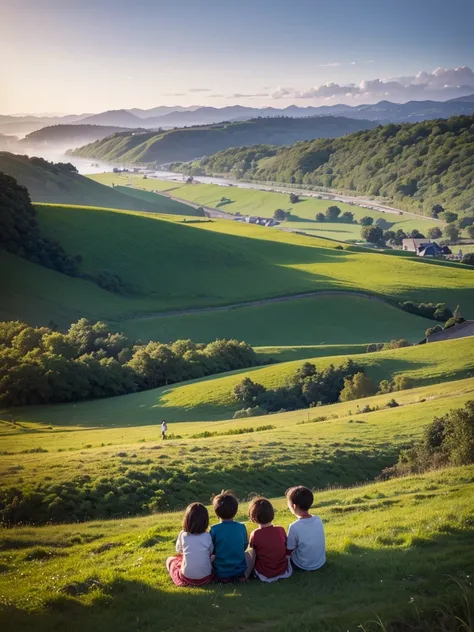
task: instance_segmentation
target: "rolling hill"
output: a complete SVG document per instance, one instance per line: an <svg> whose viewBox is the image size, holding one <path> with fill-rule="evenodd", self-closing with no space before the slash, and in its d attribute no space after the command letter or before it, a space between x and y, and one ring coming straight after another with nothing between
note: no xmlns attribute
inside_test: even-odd
<svg viewBox="0 0 474 632"><path fill-rule="evenodd" d="M63 326L85 314L88 318L116 321L117 326L158 340L162 336L186 336L187 327L202 340L211 336L213 326L226 335L234 331L259 343L252 334L254 316L266 344L317 344L333 342L369 342L377 341L383 330L382 324L371 326L372 314L377 314L387 326L387 337L402 335L416 340L427 326L427 321L404 313L395 315L390 305L376 304L365 297L375 295L385 300L397 302L403 300L446 302L453 308L459 303L466 318L471 316L474 306L472 288L473 270L454 264L436 264L416 259L343 249L335 242L227 221L183 221L178 217L69 206L37 205L38 219L43 235L60 241L68 254L82 254L81 273L95 277L104 270L120 276L133 293L125 296L105 291L82 279L73 279L2 252L3 266L8 273L3 275L1 317L23 318L35 324L47 323L51 318ZM188 314L176 319L144 321L136 317L176 310L207 308L311 292L346 292L346 296L328 296L320 303L311 299L210 313L209 324L205 324L201 314ZM288 327L286 317L305 325L303 330L288 331L280 341L277 336L265 335L265 321L274 313L279 319L275 332L283 333ZM325 319L316 315L318 309L326 309L334 316L327 329L316 326ZM351 304L357 317L350 325L351 333L347 332L347 314L351 313ZM128 327L124 319L138 319ZM314 324L309 315L314 310Z"/></svg>
<svg viewBox="0 0 474 632"><path fill-rule="evenodd" d="M281 117L277 118L262 118L241 122L216 124L205 127L195 127L155 132L140 133L134 132L120 133L78 149L72 153L77 156L130 164L162 164L178 161L184 161L211 154L226 148L258 143L266 143L274 145L283 145L311 138L332 138L363 129L370 129L376 126L374 122L337 117L325 117L293 118Z"/></svg>
<svg viewBox="0 0 474 632"><path fill-rule="evenodd" d="M149 200L141 200L134 196L130 196L103 185L77 173L75 169L70 165L50 163L41 158L24 156L0 151L0 171L15 178L17 182L27 188L33 202L48 202L60 204L83 204L94 206L136 210L157 213L179 213L183 215L196 215L196 211L191 207L168 200L162 197L156 197L156 204Z"/></svg>
<svg viewBox="0 0 474 632"><path fill-rule="evenodd" d="M278 148L253 146L245 150L229 149L186 166L186 171L223 174L228 173L240 177L262 181L293 183L341 189L367 195L379 196L404 203L408 208L428 214L434 204L440 204L449 210L461 213L471 212L474 192L474 115L412 124L389 125L331 140L316 140L296 143L291 147Z"/></svg>

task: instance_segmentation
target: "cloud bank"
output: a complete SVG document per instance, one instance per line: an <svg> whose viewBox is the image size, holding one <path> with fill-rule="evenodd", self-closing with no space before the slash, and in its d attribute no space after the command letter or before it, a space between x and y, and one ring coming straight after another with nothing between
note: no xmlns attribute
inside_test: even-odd
<svg viewBox="0 0 474 632"><path fill-rule="evenodd" d="M274 99L318 99L327 102L343 102L347 103L362 102L373 102L387 99L387 100L403 102L411 100L423 100L427 99L440 100L445 100L474 93L474 73L471 68L464 66L452 69L438 68L431 72L420 71L416 76L412 76L393 78L378 78L370 80L364 80L357 84L352 83L344 85L332 82L302 90L297 90L291 87L280 87L270 95Z"/></svg>

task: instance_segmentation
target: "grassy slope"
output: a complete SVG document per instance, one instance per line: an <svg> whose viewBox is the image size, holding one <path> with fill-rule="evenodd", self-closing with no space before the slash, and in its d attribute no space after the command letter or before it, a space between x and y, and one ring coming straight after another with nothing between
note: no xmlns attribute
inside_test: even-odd
<svg viewBox="0 0 474 632"><path fill-rule="evenodd" d="M322 296L255 306L243 307L222 311L132 319L121 322L118 327L127 334L138 336L144 340L175 340L183 337L203 342L232 337L245 340L251 345L317 345L363 343L402 337L418 343L424 336L425 329L434 325L432 321L412 315L390 305L357 296Z"/></svg>
<svg viewBox="0 0 474 632"><path fill-rule="evenodd" d="M130 425L152 424L164 417L171 421L198 421L228 419L240 406L234 401L233 388L247 376L269 388L284 385L304 360L290 362L228 373L223 376L215 376L139 393L119 397L80 403L28 408L17 412L18 418L54 424L105 425ZM386 379L401 373L410 377L419 385L459 379L470 374L474 367L474 337L394 350L360 355L316 358L315 363L320 370L332 363L336 365L351 357L365 368L367 374L376 380ZM261 423L273 423L273 416L266 416Z"/></svg>
<svg viewBox="0 0 474 632"><path fill-rule="evenodd" d="M143 632L159 630L179 632L185 628L209 632L231 629L338 632L357 629L376 630L369 622L379 617L384 624L416 619L419 612L425 620L463 597L452 577L467 580L474 562L473 531L474 467L466 467L346 490L331 490L316 495L315 510L324 520L327 542L327 565L316 573L295 575L290 579L268 586L253 580L246 585L212 586L202 589L176 589L168 578L164 566L165 558L173 552L174 540L180 528L181 514L154 515L146 518L40 528L18 528L0 533L2 573L0 577L0 593L5 595L0 606L0 624L4 632L55 632L67 628L69 632L123 632L138 628ZM292 519L283 500L275 500L276 523L287 527ZM246 520L246 505L242 503L237 519ZM465 611L460 618L468 621Z"/></svg>
<svg viewBox="0 0 474 632"><path fill-rule="evenodd" d="M166 191L182 185L181 178L177 176L181 180L178 182L174 182L170 180L159 180L152 178L144 179L143 175L139 175L127 172L123 173L104 172L106 173L94 174L87 175L87 177L99 183L110 186L114 185L116 186L127 187L151 191Z"/></svg>
<svg viewBox="0 0 474 632"><path fill-rule="evenodd" d="M168 206L175 208L181 206L181 214L190 215L195 215L195 210L186 205L180 205L173 201L170 205L168 200L162 197L153 202L146 200L141 200L112 189L79 174L62 172L56 173L50 168L34 163L25 156L20 156L0 151L0 171L12 176L22 185L28 188L31 199L36 202L98 206L110 208L129 209L150 212L166 213ZM174 214L179 211L173 209Z"/></svg>
<svg viewBox="0 0 474 632"><path fill-rule="evenodd" d="M296 220L284 224L291 228L306 231L317 236L326 237L342 241L353 240L360 240L361 225L357 224L331 223L319 223L315 221L316 214L320 212L324 213L329 206L335 204L340 208L342 212L349 211L353 213L358 222L361 217L369 216L375 219L382 218L392 224L391 230L402 229L407 232L416 228L424 233L432 226L437 226L441 224L427 218L385 213L340 202L333 202L326 200L319 200L314 197L302 198L297 204L291 204L287 194L234 187L226 187L210 184L196 184L194 185L183 185L170 192L173 196L209 207L218 207L223 196L233 201L220 207L223 210L233 213L239 212L243 214L258 215L264 217L272 217L274 212L278 208L289 211L295 216Z"/></svg>
<svg viewBox="0 0 474 632"><path fill-rule="evenodd" d="M460 303L466 317L474 310L474 297L471 290L474 271L455 265L436 265L409 258L333 249L331 242L226 221L202 222L185 225L177 218L128 212L118 212L101 209L40 205L38 216L45 235L59 239L68 252L84 256L83 273L97 274L105 270L120 275L137 293L127 298L108 293L85 281L71 279L3 253L2 257L7 274L2 276L2 318L18 317L37 323L46 323L52 318L62 326L80 316L120 320L142 313L227 304L316 290L338 290L375 292L397 299L445 301L453 307ZM250 314L260 313L257 319L261 333L264 319L274 311L248 309L247 313L211 314L216 320L204 330L200 315L181 326L173 323L163 335L186 335L189 330L201 337L209 337L211 330L251 335L252 327ZM310 329L305 336L265 337L259 344L311 344L327 342L324 331ZM406 315L397 315L396 335L417 338L426 325L421 318L411 317L412 328ZM291 306L275 305L276 314L282 314L296 323L308 323L307 304L300 302ZM379 318L384 310L369 302L366 314L358 317L357 327L362 326L358 340L364 342L380 339L380 335L369 338L364 328L375 308ZM129 331L135 335L161 337L159 326L146 320L131 324ZM348 327L344 317L351 310L339 315L340 331L333 331L331 342L353 342L342 333ZM387 323L393 318L388 307L382 320ZM336 303L329 301L324 308L336 312ZM250 324L244 328L239 325L240 316ZM288 331L286 324L280 319L281 331Z"/></svg>

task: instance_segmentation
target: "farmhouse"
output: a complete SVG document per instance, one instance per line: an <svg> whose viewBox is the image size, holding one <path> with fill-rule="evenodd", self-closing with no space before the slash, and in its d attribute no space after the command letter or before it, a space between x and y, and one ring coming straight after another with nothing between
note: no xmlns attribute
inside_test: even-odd
<svg viewBox="0 0 474 632"><path fill-rule="evenodd" d="M431 243L431 239L421 238L406 238L408 239L403 239L402 244L402 249L405 251L414 252L416 253L420 247Z"/></svg>
<svg viewBox="0 0 474 632"><path fill-rule="evenodd" d="M467 320L447 329L434 333L426 337L426 342L437 342L450 339L455 339L467 337L474 336L474 320Z"/></svg>

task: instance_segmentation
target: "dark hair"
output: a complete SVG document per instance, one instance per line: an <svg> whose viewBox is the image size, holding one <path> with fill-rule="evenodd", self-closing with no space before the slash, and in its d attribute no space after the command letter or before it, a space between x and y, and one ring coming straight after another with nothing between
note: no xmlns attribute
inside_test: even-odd
<svg viewBox="0 0 474 632"><path fill-rule="evenodd" d="M214 497L213 502L213 507L215 512L218 517L224 520L228 520L233 518L236 514L238 509L238 501L234 494L230 491L224 491Z"/></svg>
<svg viewBox="0 0 474 632"><path fill-rule="evenodd" d="M267 524L272 522L274 518L274 509L270 501L263 497L259 497L252 500L249 506L249 518L254 522L258 524Z"/></svg>
<svg viewBox="0 0 474 632"><path fill-rule="evenodd" d="M302 486L294 486L296 487L289 488L286 492L286 497L290 502L292 504L304 511L308 511L311 507L314 501L314 497L312 492L309 488Z"/></svg>
<svg viewBox="0 0 474 632"><path fill-rule="evenodd" d="M194 502L187 507L185 513L182 526L183 531L192 534L200 534L205 532L209 525L209 516L207 508L199 502Z"/></svg>

